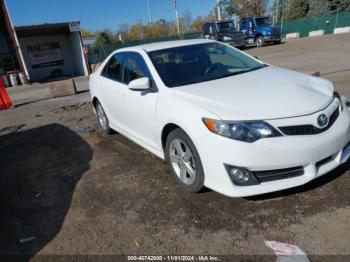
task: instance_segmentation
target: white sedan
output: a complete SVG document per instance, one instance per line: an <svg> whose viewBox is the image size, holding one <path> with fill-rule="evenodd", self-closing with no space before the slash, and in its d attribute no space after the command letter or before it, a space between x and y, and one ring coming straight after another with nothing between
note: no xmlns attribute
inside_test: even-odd
<svg viewBox="0 0 350 262"><path fill-rule="evenodd" d="M331 82L323 79L268 65L230 46L209 40L188 40L156 43L121 49L111 54L90 78L90 86L91 98L101 127L104 132L109 133L114 129L169 163L173 174L179 184L187 191L198 192L206 187L231 197L242 197L262 194L294 187L302 185L327 173L347 161L350 154L350 115L347 100L336 93Z"/></svg>

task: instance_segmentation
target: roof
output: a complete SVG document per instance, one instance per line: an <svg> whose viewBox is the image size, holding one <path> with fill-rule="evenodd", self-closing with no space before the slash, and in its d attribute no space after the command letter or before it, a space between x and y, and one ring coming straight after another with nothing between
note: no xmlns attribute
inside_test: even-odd
<svg viewBox="0 0 350 262"><path fill-rule="evenodd" d="M16 31L18 37L27 37L43 35L60 34L70 33L71 31L71 26L80 26L80 22L76 21L75 22L53 23L48 23L36 25L24 26L15 27L15 31Z"/></svg>
<svg viewBox="0 0 350 262"><path fill-rule="evenodd" d="M150 52L165 49L178 47L182 46L186 46L199 44L215 42L216 41L211 40L201 39L197 39L193 40L180 40L172 41L158 42L130 47L119 49L124 51L128 50L129 51L135 50L139 50L142 49L146 51L146 52Z"/></svg>
<svg viewBox="0 0 350 262"><path fill-rule="evenodd" d="M85 38L81 39L83 40L83 45L85 46L89 46L93 45L96 41L96 38L92 37L93 38Z"/></svg>

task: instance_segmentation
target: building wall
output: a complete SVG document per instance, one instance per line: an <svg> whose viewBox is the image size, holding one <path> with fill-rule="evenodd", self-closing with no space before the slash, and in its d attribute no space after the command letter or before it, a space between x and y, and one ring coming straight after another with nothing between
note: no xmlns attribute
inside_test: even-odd
<svg viewBox="0 0 350 262"><path fill-rule="evenodd" d="M7 40L4 33L2 32L0 32L0 55L3 54L8 54L10 53L10 49L9 49Z"/></svg>
<svg viewBox="0 0 350 262"><path fill-rule="evenodd" d="M85 64L83 59L81 55L82 49L80 48L81 44L80 41L79 32L75 32L67 35L65 34L48 35L40 36L27 37L19 38L19 42L23 55L26 66L28 70L30 80L33 82L44 80L52 75L53 70L61 70L64 75L69 76L78 76L85 75L85 71L84 68ZM35 63L31 57L31 53L29 49L41 44L47 44L50 43L59 43L59 47L60 53L64 64L46 66L44 67L34 68Z"/></svg>
<svg viewBox="0 0 350 262"><path fill-rule="evenodd" d="M86 64L85 57L83 52L83 48L80 35L80 32L72 32L68 37L69 43L71 48L72 58L74 63L75 73L76 75L80 75L80 76L84 75L88 75L88 69Z"/></svg>

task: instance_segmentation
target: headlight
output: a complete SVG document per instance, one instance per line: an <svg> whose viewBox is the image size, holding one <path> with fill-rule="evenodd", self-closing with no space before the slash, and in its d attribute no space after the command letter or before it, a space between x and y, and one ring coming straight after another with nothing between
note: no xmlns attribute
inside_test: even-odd
<svg viewBox="0 0 350 262"><path fill-rule="evenodd" d="M350 106L350 102L344 95L340 96L338 92L334 92L334 97L338 98L342 103L342 105L344 105L349 108Z"/></svg>
<svg viewBox="0 0 350 262"><path fill-rule="evenodd" d="M223 38L224 41L230 41L233 39L231 37L225 36Z"/></svg>
<svg viewBox="0 0 350 262"><path fill-rule="evenodd" d="M258 140L263 138L276 137L281 136L281 133L267 123L262 121L248 121L244 122L238 121L223 121L204 118L203 121L207 128L212 132L216 134L240 141L252 143Z"/></svg>

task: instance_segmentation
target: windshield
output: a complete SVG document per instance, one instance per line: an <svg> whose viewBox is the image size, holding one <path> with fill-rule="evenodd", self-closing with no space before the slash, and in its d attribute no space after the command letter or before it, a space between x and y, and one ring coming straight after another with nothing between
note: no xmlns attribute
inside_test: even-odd
<svg viewBox="0 0 350 262"><path fill-rule="evenodd" d="M244 73L262 68L264 67L264 65L235 49L219 43L209 43L172 48L150 52L149 55L164 84L170 87L174 87L202 82L231 76Z"/></svg>
<svg viewBox="0 0 350 262"><path fill-rule="evenodd" d="M256 23L256 25L261 26L267 25L271 25L272 23L270 17L265 17L261 18L257 18L255 19Z"/></svg>
<svg viewBox="0 0 350 262"><path fill-rule="evenodd" d="M226 23L220 22L222 23L218 23L219 30L222 31L236 31L235 24L234 26L233 22L224 22Z"/></svg>

